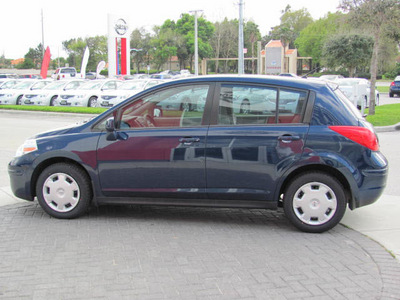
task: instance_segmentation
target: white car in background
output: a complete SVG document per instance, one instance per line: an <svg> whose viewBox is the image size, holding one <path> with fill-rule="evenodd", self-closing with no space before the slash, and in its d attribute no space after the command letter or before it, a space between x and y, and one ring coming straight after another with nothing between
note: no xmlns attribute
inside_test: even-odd
<svg viewBox="0 0 400 300"><path fill-rule="evenodd" d="M86 82L83 80L71 80L69 81L55 81L49 84L42 89L34 91L24 94L21 100L21 105L33 105L54 106L55 102L59 94L64 91L69 91L77 89L80 86Z"/></svg>
<svg viewBox="0 0 400 300"><path fill-rule="evenodd" d="M47 85L54 81L50 80L40 80L42 79L36 80L27 79L23 80L12 88L10 89L5 89L0 91L0 104L13 105L21 105L21 101L24 94L29 93L33 91L39 90L43 88Z"/></svg>
<svg viewBox="0 0 400 300"><path fill-rule="evenodd" d="M104 80L91 80L82 85L75 90L65 91L60 94L55 101L55 105L62 106L75 106L92 107L96 107L98 99L105 91L116 90L123 82L119 80L107 79Z"/></svg>
<svg viewBox="0 0 400 300"><path fill-rule="evenodd" d="M14 79L7 78L3 79L0 79L0 90L8 89L12 88L17 84L21 82L22 81L18 79Z"/></svg>
<svg viewBox="0 0 400 300"><path fill-rule="evenodd" d="M166 82L165 80L149 79L138 79L136 80L129 80L124 82L119 86L117 90L109 91L104 92L100 97L98 101L98 107L108 108L112 107L117 104L123 101L133 95L139 92L159 84Z"/></svg>
<svg viewBox="0 0 400 300"><path fill-rule="evenodd" d="M334 81L338 84L340 90L353 102L354 102L356 95L353 95L357 85L365 85L366 87L366 92L359 95L358 94L357 104L357 108L361 108L364 100L364 106L365 108L369 107L370 93L370 83L367 79L361 78L341 78ZM379 93L375 88L375 93L376 105L379 105Z"/></svg>

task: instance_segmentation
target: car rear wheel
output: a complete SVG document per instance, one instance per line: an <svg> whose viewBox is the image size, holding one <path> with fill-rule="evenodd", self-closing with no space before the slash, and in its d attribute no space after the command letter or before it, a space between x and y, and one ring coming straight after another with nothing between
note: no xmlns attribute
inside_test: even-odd
<svg viewBox="0 0 400 300"><path fill-rule="evenodd" d="M346 200L343 187L340 182L333 177L325 173L317 172L308 172L300 175L294 178L289 184L284 194L284 210L285 214L292 224L302 231L316 233L320 233L330 229L337 225L344 215L346 208Z"/></svg>
<svg viewBox="0 0 400 300"><path fill-rule="evenodd" d="M64 163L57 163L46 168L39 176L36 186L36 192L38 201L42 208L51 216L56 218L67 219L75 218L80 216L86 212L90 204L92 197L92 193L89 179L85 172L75 165Z"/></svg>
<svg viewBox="0 0 400 300"><path fill-rule="evenodd" d="M393 93L389 93L389 97L391 98L395 95Z"/></svg>

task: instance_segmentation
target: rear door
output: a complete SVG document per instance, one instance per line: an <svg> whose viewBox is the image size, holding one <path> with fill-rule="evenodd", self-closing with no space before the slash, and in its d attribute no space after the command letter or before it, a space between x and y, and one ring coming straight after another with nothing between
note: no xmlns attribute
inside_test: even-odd
<svg viewBox="0 0 400 300"><path fill-rule="evenodd" d="M234 84L226 83L216 89L215 105L212 109L215 113L209 130L206 151L207 185L209 197L220 199L253 200L273 200L273 194L278 180L290 166L300 158L303 151L304 143L310 125L303 123L304 112L308 95L307 91L280 87L244 84Z"/></svg>

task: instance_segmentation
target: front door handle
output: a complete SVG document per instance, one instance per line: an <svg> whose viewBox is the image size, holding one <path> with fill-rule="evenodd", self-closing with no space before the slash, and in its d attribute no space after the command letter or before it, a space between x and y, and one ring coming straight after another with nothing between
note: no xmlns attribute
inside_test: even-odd
<svg viewBox="0 0 400 300"><path fill-rule="evenodd" d="M179 142L185 145L190 145L194 143L200 142L200 138L196 137L184 137L179 139Z"/></svg>
<svg viewBox="0 0 400 300"><path fill-rule="evenodd" d="M281 136L280 137L279 135L278 140L284 143L291 143L289 142L300 140L300 136L294 135L286 134Z"/></svg>

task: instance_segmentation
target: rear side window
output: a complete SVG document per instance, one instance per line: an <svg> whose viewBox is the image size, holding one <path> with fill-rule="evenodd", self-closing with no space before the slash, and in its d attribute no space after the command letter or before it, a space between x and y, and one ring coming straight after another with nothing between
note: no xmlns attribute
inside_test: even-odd
<svg viewBox="0 0 400 300"><path fill-rule="evenodd" d="M295 90L272 87L266 87L247 85L241 85L223 84L220 91L218 124L223 125L236 125L267 124L290 123L299 123L302 121L305 104L307 97L307 92Z"/></svg>

